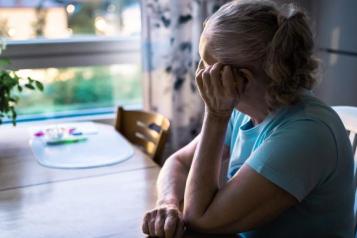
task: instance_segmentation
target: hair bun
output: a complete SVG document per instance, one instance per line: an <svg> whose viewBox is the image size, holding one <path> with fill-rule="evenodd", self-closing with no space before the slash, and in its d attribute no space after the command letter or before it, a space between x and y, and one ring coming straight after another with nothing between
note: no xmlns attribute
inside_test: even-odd
<svg viewBox="0 0 357 238"><path fill-rule="evenodd" d="M287 21L287 17L283 15L279 14L277 17L278 26L280 27L282 25Z"/></svg>
<svg viewBox="0 0 357 238"><path fill-rule="evenodd" d="M313 46L313 38L312 33L309 27L307 18L304 12L295 7L292 3L287 5L283 6L277 16L277 29L273 38L267 50L267 56L265 64L265 71L270 79L269 87L271 103L272 105L285 104L289 104L297 100L298 92L302 88L311 89L315 83L315 79L313 75L317 67L317 62L312 56Z"/></svg>
<svg viewBox="0 0 357 238"><path fill-rule="evenodd" d="M279 13L277 17L278 23L279 26L286 22L290 21L297 18L304 19L306 18L306 16L304 12L299 9L293 4L289 3L291 4L284 4L280 9Z"/></svg>

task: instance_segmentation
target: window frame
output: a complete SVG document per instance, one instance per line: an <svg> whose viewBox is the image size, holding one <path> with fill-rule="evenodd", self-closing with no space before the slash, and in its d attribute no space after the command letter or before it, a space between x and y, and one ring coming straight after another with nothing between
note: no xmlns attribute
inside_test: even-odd
<svg viewBox="0 0 357 238"><path fill-rule="evenodd" d="M5 58L11 61L9 68L16 70L21 69L30 69L49 68L54 67L58 68L102 65L121 64L133 64L141 62L140 51L140 36L130 37L109 37L89 36L87 37L76 37L65 39L38 39L17 41L13 40L8 41L6 48L1 55L0 58Z"/></svg>

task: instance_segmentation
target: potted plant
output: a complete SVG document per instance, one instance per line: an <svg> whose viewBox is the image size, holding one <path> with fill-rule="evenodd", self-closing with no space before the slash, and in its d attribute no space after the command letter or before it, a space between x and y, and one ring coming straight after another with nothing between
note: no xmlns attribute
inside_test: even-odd
<svg viewBox="0 0 357 238"><path fill-rule="evenodd" d="M18 102L20 98L16 96L24 90L36 90L43 91L43 84L40 82L29 77L25 78L22 78L17 75L15 71L8 69L7 66L9 66L10 62L8 59L4 59L0 58L0 124L2 124L4 118L7 117L11 119L14 126L16 125L16 119L17 115L15 107ZM5 42L1 38L0 49L0 55L4 49L5 50L6 46Z"/></svg>

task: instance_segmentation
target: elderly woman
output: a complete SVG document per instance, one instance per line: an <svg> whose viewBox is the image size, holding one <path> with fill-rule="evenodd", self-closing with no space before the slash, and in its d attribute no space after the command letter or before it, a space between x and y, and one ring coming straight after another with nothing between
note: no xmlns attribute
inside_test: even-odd
<svg viewBox="0 0 357 238"><path fill-rule="evenodd" d="M284 11L279 9L270 1L246 0L228 2L207 20L200 41L200 52L201 60L196 75L197 85L205 105L205 117L201 132L192 142L172 155L163 166L158 179L158 205L144 216L143 232L152 236L165 237L180 237L185 226L198 231L210 233L239 233L244 237L353 237L353 210L354 197L353 178L353 157L351 147L343 125L334 111L315 97L310 91L315 81L313 73L318 65L312 56L313 39L304 13L290 5Z"/></svg>

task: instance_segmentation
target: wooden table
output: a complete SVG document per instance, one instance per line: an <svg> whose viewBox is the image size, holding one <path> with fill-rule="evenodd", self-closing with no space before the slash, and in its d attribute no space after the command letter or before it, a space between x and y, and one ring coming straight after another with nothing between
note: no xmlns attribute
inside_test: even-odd
<svg viewBox="0 0 357 238"><path fill-rule="evenodd" d="M32 154L29 144L29 137L26 126L19 126L15 128L1 125L0 130L0 238L51 238L64 237L68 238L81 237L106 238L117 237L126 238L145 237L141 231L142 217L145 211L153 207L156 199L155 184L160 168L155 164L144 154L135 147L135 156L124 162L111 166L92 169L80 169L74 170L52 169L44 167L38 164ZM187 233L184 237L209 237L196 234Z"/></svg>
<svg viewBox="0 0 357 238"><path fill-rule="evenodd" d="M145 237L141 232L141 222L144 211L154 206L156 197L155 192L155 182L160 169L147 156L135 148L135 155L130 159L117 165L92 169L68 170L46 168L39 165L33 156L29 144L29 136L27 130L23 125L15 128L2 126L0 130L0 237L4 238L37 237L35 238L65 237Z"/></svg>

